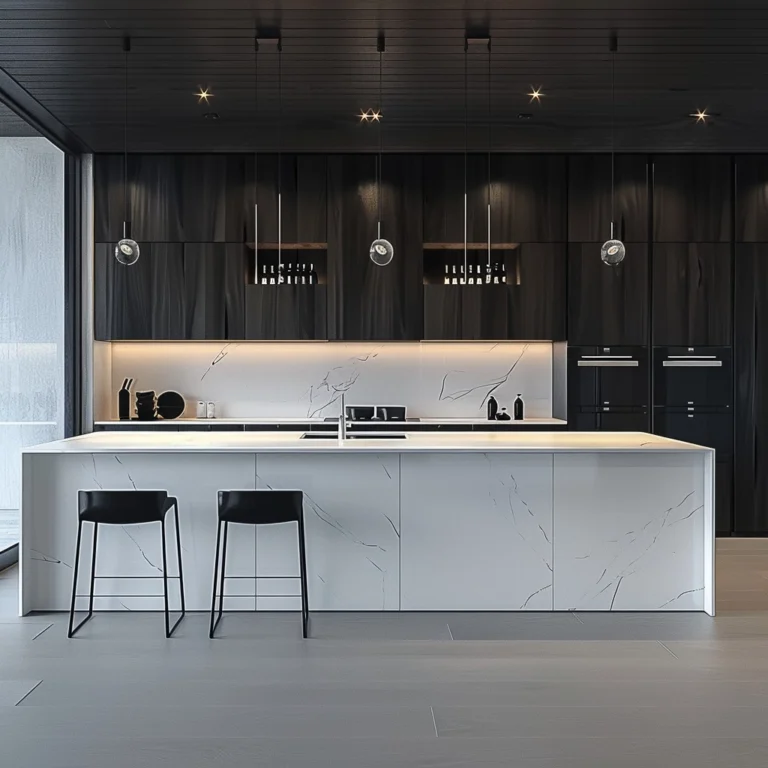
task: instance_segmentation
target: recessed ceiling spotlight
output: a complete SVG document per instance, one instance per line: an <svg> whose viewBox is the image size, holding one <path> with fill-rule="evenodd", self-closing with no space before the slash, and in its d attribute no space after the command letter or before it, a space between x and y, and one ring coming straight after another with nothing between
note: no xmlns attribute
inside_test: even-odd
<svg viewBox="0 0 768 768"><path fill-rule="evenodd" d="M212 120L215 121L220 119L220 115L216 112L207 112L203 114L203 118L208 120Z"/></svg>
<svg viewBox="0 0 768 768"><path fill-rule="evenodd" d="M215 95L210 92L208 87L204 88L201 86L199 86L199 91L194 94L198 99L198 104L202 103L209 104L209 99Z"/></svg>
<svg viewBox="0 0 768 768"><path fill-rule="evenodd" d="M361 110L359 117L361 122L379 122L383 118L383 114L381 110L367 109L369 110Z"/></svg>
<svg viewBox="0 0 768 768"><path fill-rule="evenodd" d="M365 111L361 110L361 112L359 116L361 122L368 122L371 116L370 114L370 110Z"/></svg>
<svg viewBox="0 0 768 768"><path fill-rule="evenodd" d="M527 94L530 98L530 103L536 102L540 103L542 97L545 96L542 86L537 87L531 86L531 91Z"/></svg>
<svg viewBox="0 0 768 768"><path fill-rule="evenodd" d="M522 113L518 113L517 118L520 120L527 121L532 119L534 114L530 113L524 113L520 112Z"/></svg>
<svg viewBox="0 0 768 768"><path fill-rule="evenodd" d="M705 123L711 116L708 112L706 108L703 110L697 108L695 112L689 114L689 118L690 117L694 118L696 123Z"/></svg>

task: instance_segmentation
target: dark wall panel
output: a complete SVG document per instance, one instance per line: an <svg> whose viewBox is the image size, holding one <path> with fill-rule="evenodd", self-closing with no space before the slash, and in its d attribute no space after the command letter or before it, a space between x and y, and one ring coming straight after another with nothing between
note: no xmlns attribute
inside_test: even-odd
<svg viewBox="0 0 768 768"><path fill-rule="evenodd" d="M735 396L734 514L734 531L742 533L768 533L768 331L768 244L738 245L736 253L735 270L734 346Z"/></svg>
<svg viewBox="0 0 768 768"><path fill-rule="evenodd" d="M768 157L764 155L740 155L735 158L736 213L735 234L736 242L768 242Z"/></svg>
<svg viewBox="0 0 768 768"><path fill-rule="evenodd" d="M328 265L329 271L329 336L333 339L353 339L409 340L422 338L422 268L422 216L421 163L419 157L390 155L384 157L382 192L382 236L392 242L395 252L393 262L384 268L375 265L368 256L370 245L377 233L377 203L375 177L375 157L368 155L341 155L329 158L329 197Z"/></svg>
<svg viewBox="0 0 768 768"><path fill-rule="evenodd" d="M627 244L627 254L625 260L617 266L607 266L600 258L601 242L571 243L568 248L568 342L573 345L644 345L648 343L649 318L648 265L648 245L636 243Z"/></svg>
<svg viewBox="0 0 768 768"><path fill-rule="evenodd" d="M660 243L653 246L653 345L730 346L732 338L731 261L731 246L726 244L684 244Z"/></svg>
<svg viewBox="0 0 768 768"><path fill-rule="evenodd" d="M732 234L732 172L730 155L658 155L653 158L653 237L655 242L730 242Z"/></svg>
<svg viewBox="0 0 768 768"><path fill-rule="evenodd" d="M322 340L327 338L327 286L313 285L291 285L271 286L251 285L246 287L246 322L245 337L250 340Z"/></svg>
<svg viewBox="0 0 768 768"><path fill-rule="evenodd" d="M568 240L574 242L603 242L609 238L611 219L611 155L572 155L568 160ZM626 242L646 242L648 238L648 195L649 161L646 155L616 155L615 160L615 204L614 208L615 236Z"/></svg>

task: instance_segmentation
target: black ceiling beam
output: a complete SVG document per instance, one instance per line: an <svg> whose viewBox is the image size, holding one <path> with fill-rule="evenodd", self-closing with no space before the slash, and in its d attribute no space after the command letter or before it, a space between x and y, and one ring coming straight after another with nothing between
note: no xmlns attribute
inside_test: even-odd
<svg viewBox="0 0 768 768"><path fill-rule="evenodd" d="M35 99L15 80L4 69L0 68L0 101L30 125L39 133L64 152L79 154L89 153L92 151L85 142L52 114Z"/></svg>

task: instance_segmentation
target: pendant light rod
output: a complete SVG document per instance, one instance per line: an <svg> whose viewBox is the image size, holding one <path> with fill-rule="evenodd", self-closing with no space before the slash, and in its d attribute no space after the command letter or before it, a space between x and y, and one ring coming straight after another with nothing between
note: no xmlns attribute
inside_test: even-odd
<svg viewBox="0 0 768 768"><path fill-rule="evenodd" d="M129 212L128 189L128 126L128 56L131 50L131 40L130 36L124 36L122 43L122 47L124 54L124 120L123 133L124 143L123 164L124 186L124 211L123 232L122 237L126 239L131 237L130 228Z"/></svg>
<svg viewBox="0 0 768 768"><path fill-rule="evenodd" d="M377 37L377 51L379 55L379 90L378 109L379 113L378 128L378 158L376 179L377 185L377 206L378 210L377 239L381 239L382 199L382 194L381 190L382 184L383 137L382 132L383 110L382 102L383 98L383 55L386 45L384 33Z"/></svg>
<svg viewBox="0 0 768 768"><path fill-rule="evenodd" d="M613 226L615 209L615 56L618 42L615 33L612 33L610 42L611 58L611 84L612 102L611 125L611 221Z"/></svg>
<svg viewBox="0 0 768 768"><path fill-rule="evenodd" d="M258 229L258 140L257 136L258 124L258 68L259 38L257 33L254 38L254 116L255 116L253 133L254 139L254 279L255 285L259 283Z"/></svg>
<svg viewBox="0 0 768 768"><path fill-rule="evenodd" d="M492 83L491 78L492 74L491 59L491 38L488 37L487 47L488 57L488 66L487 77L488 81L487 104L487 249L487 270L486 275L490 275L491 263L491 133L492 129L491 125L492 121Z"/></svg>
<svg viewBox="0 0 768 768"><path fill-rule="evenodd" d="M465 35L464 58L464 270L462 279L466 279L467 273L468 254L467 229L467 201L468 179L467 167L468 161L468 52L470 37Z"/></svg>
<svg viewBox="0 0 768 768"><path fill-rule="evenodd" d="M282 184L282 42L280 37L277 44L278 56L278 167L277 171L278 175L278 282L283 282L282 247L282 196L281 192Z"/></svg>

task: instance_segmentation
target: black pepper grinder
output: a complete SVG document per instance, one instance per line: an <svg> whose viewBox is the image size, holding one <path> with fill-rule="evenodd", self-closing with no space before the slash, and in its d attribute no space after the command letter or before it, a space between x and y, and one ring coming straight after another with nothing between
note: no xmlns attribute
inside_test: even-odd
<svg viewBox="0 0 768 768"><path fill-rule="evenodd" d="M521 394L518 394L513 404L513 408L514 420L522 421L524 418L524 403L522 399Z"/></svg>

